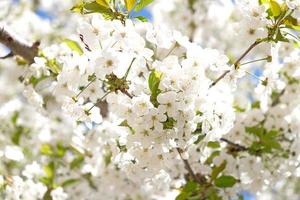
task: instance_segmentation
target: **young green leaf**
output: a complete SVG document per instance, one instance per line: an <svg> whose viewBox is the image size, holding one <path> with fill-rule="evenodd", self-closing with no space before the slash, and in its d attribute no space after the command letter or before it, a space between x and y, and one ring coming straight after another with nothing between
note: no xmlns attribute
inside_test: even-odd
<svg viewBox="0 0 300 200"><path fill-rule="evenodd" d="M52 146L49 144L42 144L40 148L40 153L44 155L50 156L54 155L54 152Z"/></svg>
<svg viewBox="0 0 300 200"><path fill-rule="evenodd" d="M108 20L114 19L114 13L107 2L104 0L97 2L96 1L90 2L82 2L74 6L71 10L78 13L85 14L97 13L101 13L104 18Z"/></svg>
<svg viewBox="0 0 300 200"><path fill-rule="evenodd" d="M161 80L163 74L160 72L156 71L152 71L149 76L148 81L149 88L151 92L151 96L150 99L154 106L158 106L157 97L159 95L161 91L159 89L160 80Z"/></svg>
<svg viewBox="0 0 300 200"><path fill-rule="evenodd" d="M62 182L61 186L64 187L66 187L74 184L80 181L79 179L69 179L65 180L64 182Z"/></svg>
<svg viewBox="0 0 300 200"><path fill-rule="evenodd" d="M96 0L97 3L101 6L105 7L106 8L110 8L109 3L105 0Z"/></svg>
<svg viewBox="0 0 300 200"><path fill-rule="evenodd" d="M102 6L99 4L95 2L90 2L92 3L86 3L84 6L84 14L97 13L101 13L104 18L107 19L113 19L114 17L113 11L108 7L106 6Z"/></svg>
<svg viewBox="0 0 300 200"><path fill-rule="evenodd" d="M222 176L218 178L214 181L216 186L221 188L225 188L232 187L237 183L237 179L236 179L232 176Z"/></svg>
<svg viewBox="0 0 300 200"><path fill-rule="evenodd" d="M207 147L214 148L219 148L220 147L220 143L219 142L215 142L211 141L209 143L208 141Z"/></svg>
<svg viewBox="0 0 300 200"><path fill-rule="evenodd" d="M55 171L55 167L54 162L50 162L49 164L44 166L43 168L46 175L48 179L53 180Z"/></svg>
<svg viewBox="0 0 300 200"><path fill-rule="evenodd" d="M74 159L70 164L70 168L72 169L79 168L81 164L82 164L84 160L84 156L80 155Z"/></svg>
<svg viewBox="0 0 300 200"><path fill-rule="evenodd" d="M79 44L75 41L74 40L66 39L65 38L64 42L70 49L80 54L81 56L83 53L83 51Z"/></svg>
<svg viewBox="0 0 300 200"><path fill-rule="evenodd" d="M142 22L148 22L148 19L143 16L138 16L134 18L137 19Z"/></svg>
<svg viewBox="0 0 300 200"><path fill-rule="evenodd" d="M135 10L137 12L141 10L154 1L155 0L140 0L138 4L136 5Z"/></svg>
<svg viewBox="0 0 300 200"><path fill-rule="evenodd" d="M125 0L125 5L128 12L129 12L133 9L135 5L137 0Z"/></svg>
<svg viewBox="0 0 300 200"><path fill-rule="evenodd" d="M222 171L226 168L227 162L226 160L224 161L219 165L221 166L215 167L213 169L211 175L211 180L215 180Z"/></svg>
<svg viewBox="0 0 300 200"><path fill-rule="evenodd" d="M269 4L270 6L271 11L273 15L274 16L276 17L280 15L281 13L281 7L279 3L274 0L270 0Z"/></svg>
<svg viewBox="0 0 300 200"><path fill-rule="evenodd" d="M206 160L205 163L206 165L210 165L215 157L216 157L220 155L220 151L215 151L212 153L211 154Z"/></svg>
<svg viewBox="0 0 300 200"><path fill-rule="evenodd" d="M82 13L83 11L83 10L85 3L84 2L80 2L79 4L74 5L71 9L71 11L78 13Z"/></svg>
<svg viewBox="0 0 300 200"><path fill-rule="evenodd" d="M61 67L58 63L55 58L53 59L47 60L47 65L52 72L52 73L57 74L59 74L60 70L61 72Z"/></svg>
<svg viewBox="0 0 300 200"><path fill-rule="evenodd" d="M190 181L188 182L187 182L185 186L182 188L181 193L177 196L175 200L185 200L189 198L193 193L195 193L198 188L198 184L196 182Z"/></svg>

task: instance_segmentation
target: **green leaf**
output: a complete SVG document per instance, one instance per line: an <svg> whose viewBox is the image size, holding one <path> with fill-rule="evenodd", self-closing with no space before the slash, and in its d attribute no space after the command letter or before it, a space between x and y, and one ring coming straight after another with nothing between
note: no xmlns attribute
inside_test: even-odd
<svg viewBox="0 0 300 200"><path fill-rule="evenodd" d="M105 166L107 166L111 163L112 157L112 152L108 152L108 153L104 155L104 158Z"/></svg>
<svg viewBox="0 0 300 200"><path fill-rule="evenodd" d="M189 194L187 193L181 192L183 193L181 193L177 196L175 200L187 200L189 196Z"/></svg>
<svg viewBox="0 0 300 200"><path fill-rule="evenodd" d="M189 198L194 193L195 193L198 188L198 184L197 183L193 181L190 181L185 184L185 185L182 189L180 194L176 197L176 200L185 200Z"/></svg>
<svg viewBox="0 0 300 200"><path fill-rule="evenodd" d="M219 148L220 147L220 143L215 141L216 142L211 141L209 143L208 141L207 147L214 148Z"/></svg>
<svg viewBox="0 0 300 200"><path fill-rule="evenodd" d="M269 148L266 150L270 150L275 149L280 150L281 148L281 146L279 142L278 142L274 139L267 136L261 138L261 143L267 148Z"/></svg>
<svg viewBox="0 0 300 200"><path fill-rule="evenodd" d="M125 3L127 11L129 12L133 9L135 5L137 0L125 0Z"/></svg>
<svg viewBox="0 0 300 200"><path fill-rule="evenodd" d="M252 103L251 108L254 109L260 109L260 101L256 101Z"/></svg>
<svg viewBox="0 0 300 200"><path fill-rule="evenodd" d="M204 139L206 135L204 134L199 134L197 139L194 143L194 144L198 144Z"/></svg>
<svg viewBox="0 0 300 200"><path fill-rule="evenodd" d="M221 166L215 167L213 168L211 176L211 180L215 180L222 171L226 168L227 162L226 160L224 161L219 165Z"/></svg>
<svg viewBox="0 0 300 200"><path fill-rule="evenodd" d="M217 188L213 187L210 187L207 192L207 194L208 200L222 200L223 198L219 196Z"/></svg>
<svg viewBox="0 0 300 200"><path fill-rule="evenodd" d="M49 144L42 144L40 148L40 150L41 154L49 156L52 156L54 153L52 146Z"/></svg>
<svg viewBox="0 0 300 200"><path fill-rule="evenodd" d="M279 134L279 131L275 130L268 131L262 127L255 126L253 127L246 127L245 129L247 133L254 134L258 139L258 141L253 142L249 149L251 154L258 155L262 153L272 153L272 150L281 150L281 146L279 142L278 142L276 138Z"/></svg>
<svg viewBox="0 0 300 200"><path fill-rule="evenodd" d="M148 19L143 16L138 16L134 18L137 19L142 22L148 22Z"/></svg>
<svg viewBox="0 0 300 200"><path fill-rule="evenodd" d="M269 3L270 0L259 0L259 4L261 5L262 4Z"/></svg>
<svg viewBox="0 0 300 200"><path fill-rule="evenodd" d="M82 49L79 44L75 41L69 39L65 39L64 42L70 49L80 54L81 55L84 53Z"/></svg>
<svg viewBox="0 0 300 200"><path fill-rule="evenodd" d="M65 154L67 150L68 149L64 146L63 145L61 142L58 142L56 146L56 155L59 157L64 157Z"/></svg>
<svg viewBox="0 0 300 200"><path fill-rule="evenodd" d="M155 0L140 0L136 6L135 9L136 13L137 12L144 8L148 5L154 1Z"/></svg>
<svg viewBox="0 0 300 200"><path fill-rule="evenodd" d="M48 179L53 180L55 171L55 167L54 162L50 162L49 164L44 166L43 168L46 175Z"/></svg>
<svg viewBox="0 0 300 200"><path fill-rule="evenodd" d="M279 132L278 130L273 129L267 133L267 136L273 138L278 136Z"/></svg>
<svg viewBox="0 0 300 200"><path fill-rule="evenodd" d="M78 13L82 13L84 8L85 3L83 2L81 2L75 5L71 8L71 11Z"/></svg>
<svg viewBox="0 0 300 200"><path fill-rule="evenodd" d="M112 10L110 8L104 7L94 2L90 3L86 3L84 7L84 14L97 13L101 13L104 18L107 19L114 19L114 14Z"/></svg>
<svg viewBox="0 0 300 200"><path fill-rule="evenodd" d="M107 19L111 20L115 18L114 13L107 2L104 0L102 0L98 2L94 1L95 2L82 2L74 6L71 10L78 13L85 14L97 13L101 13L104 18Z"/></svg>
<svg viewBox="0 0 300 200"><path fill-rule="evenodd" d="M219 156L220 155L220 151L214 151L213 154L212 152L210 156L209 156L205 162L206 165L210 165L215 157Z"/></svg>
<svg viewBox="0 0 300 200"><path fill-rule="evenodd" d="M56 74L60 74L59 73L61 70L61 68L57 62L56 59L50 59L50 60L48 59L46 64L52 72L52 73Z"/></svg>
<svg viewBox="0 0 300 200"><path fill-rule="evenodd" d="M237 183L237 179L236 179L232 176L222 176L218 178L214 181L216 186L221 188L225 188L232 187Z"/></svg>
<svg viewBox="0 0 300 200"><path fill-rule="evenodd" d="M282 42L289 42L289 40L284 36L280 30L278 30L278 31L275 38L275 42L281 41Z"/></svg>
<svg viewBox="0 0 300 200"><path fill-rule="evenodd" d="M239 106L240 105L236 105L234 106L235 112L237 112L241 113L246 111L246 109Z"/></svg>
<svg viewBox="0 0 300 200"><path fill-rule="evenodd" d="M162 73L157 71L152 71L149 76L148 82L150 90L152 93L156 93L158 89L159 85L162 75Z"/></svg>
<svg viewBox="0 0 300 200"><path fill-rule="evenodd" d="M269 4L270 6L271 11L273 16L277 17L278 16L281 14L281 7L279 3L274 0L270 0Z"/></svg>
<svg viewBox="0 0 300 200"><path fill-rule="evenodd" d="M262 135L265 131L266 130L262 127L254 126L252 127L246 127L245 129L246 133L253 134L259 137L263 136Z"/></svg>
<svg viewBox="0 0 300 200"><path fill-rule="evenodd" d="M182 191L187 193L194 192L197 188L198 184L197 183L193 181L188 181L190 182L186 182L188 183L183 187Z"/></svg>
<svg viewBox="0 0 300 200"><path fill-rule="evenodd" d="M82 155L80 155L74 159L70 164L70 168L72 169L79 168L81 164L82 164L84 160L84 156Z"/></svg>
<svg viewBox="0 0 300 200"><path fill-rule="evenodd" d="M49 186L50 188L52 184L52 180L50 180L50 179L46 177L43 177L39 178L39 181L45 185Z"/></svg>
<svg viewBox="0 0 300 200"><path fill-rule="evenodd" d="M13 116L12 114L11 120L14 126L15 124L15 127L17 123L17 119L19 118L19 112L15 111L17 112L14 112Z"/></svg>
<svg viewBox="0 0 300 200"><path fill-rule="evenodd" d="M74 184L80 181L79 179L67 179L69 180L65 180L61 185L62 187L66 187Z"/></svg>
<svg viewBox="0 0 300 200"><path fill-rule="evenodd" d="M105 8L110 8L109 3L105 0L96 0L96 1L99 5L104 7Z"/></svg>
<svg viewBox="0 0 300 200"><path fill-rule="evenodd" d="M34 88L39 82L40 82L49 77L45 76L45 75L40 76L42 77L37 78L33 76L31 76L29 80L29 84L33 85Z"/></svg>
<svg viewBox="0 0 300 200"><path fill-rule="evenodd" d="M292 25L292 27L291 25L292 29L297 30L295 31L300 31L300 25Z"/></svg>
<svg viewBox="0 0 300 200"><path fill-rule="evenodd" d="M164 122L163 123L163 129L170 129L174 128L176 121L174 118L168 117L166 121Z"/></svg>
<svg viewBox="0 0 300 200"><path fill-rule="evenodd" d="M161 80L163 74L160 72L156 71L152 71L149 76L148 81L149 88L151 92L151 95L150 100L156 108L158 106L157 97L160 93L161 91L159 89L160 80Z"/></svg>
<svg viewBox="0 0 300 200"><path fill-rule="evenodd" d="M21 126L16 126L14 130L14 131L11 136L11 140L14 144L19 145L20 143L20 139L23 134L25 134L29 133L30 130L28 128Z"/></svg>

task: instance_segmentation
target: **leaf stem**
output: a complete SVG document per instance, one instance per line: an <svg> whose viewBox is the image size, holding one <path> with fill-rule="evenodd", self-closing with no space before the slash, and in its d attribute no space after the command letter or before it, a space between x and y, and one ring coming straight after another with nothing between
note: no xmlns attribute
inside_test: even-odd
<svg viewBox="0 0 300 200"><path fill-rule="evenodd" d="M267 62L270 58L270 56L266 56L268 57L263 58L250 61L240 64L240 66L241 66L253 63L262 61L267 60Z"/></svg>
<svg viewBox="0 0 300 200"><path fill-rule="evenodd" d="M130 71L133 64L136 59L137 58L133 58L124 76L125 81L126 80Z"/></svg>
<svg viewBox="0 0 300 200"><path fill-rule="evenodd" d="M110 91L105 94L98 100L97 101L93 106L86 111L88 113L99 103L104 100L104 99L107 95L111 93L111 91Z"/></svg>
<svg viewBox="0 0 300 200"><path fill-rule="evenodd" d="M96 80L96 77L95 77L85 86L84 87L75 97L76 100L84 91L86 89Z"/></svg>

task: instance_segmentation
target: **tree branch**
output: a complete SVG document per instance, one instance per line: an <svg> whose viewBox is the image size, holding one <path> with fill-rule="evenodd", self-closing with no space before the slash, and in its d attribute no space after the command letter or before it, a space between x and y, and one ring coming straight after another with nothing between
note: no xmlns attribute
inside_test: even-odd
<svg viewBox="0 0 300 200"><path fill-rule="evenodd" d="M265 40L260 39L258 40L257 40L249 47L248 48L234 63L233 66L234 64L234 70L237 70L239 68L241 60L254 48L258 45L264 41ZM223 74L216 79L210 86L209 88L212 88L214 86L228 74L231 70L226 70Z"/></svg>
<svg viewBox="0 0 300 200"><path fill-rule="evenodd" d="M18 55L22 57L26 60L27 60L29 64L33 63L34 61L34 57L38 54L38 50L39 42L35 42L34 44L30 45L25 42L18 39L16 35L5 29L3 25L1 26L0 24L0 43L1 43L10 49L12 54L14 55Z"/></svg>
<svg viewBox="0 0 300 200"><path fill-rule="evenodd" d="M180 148L176 148L177 151L180 157L183 162L186 169L191 176L193 180L199 183L200 185L201 183L201 181L196 175L193 171L188 161L189 160L184 159L182 156L182 150Z"/></svg>

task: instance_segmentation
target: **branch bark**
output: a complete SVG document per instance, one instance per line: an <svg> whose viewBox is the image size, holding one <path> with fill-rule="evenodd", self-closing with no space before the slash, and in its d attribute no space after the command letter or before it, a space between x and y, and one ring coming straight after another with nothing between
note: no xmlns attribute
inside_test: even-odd
<svg viewBox="0 0 300 200"><path fill-rule="evenodd" d="M26 42L19 39L18 38L16 35L4 28L3 24L1 29L1 26L0 29L0 43L1 43L11 50L11 53L9 54L13 53L13 55L18 55L22 57L26 60L27 60L29 64L32 64L34 61L34 57L37 56L38 52L38 47L40 43L39 42L35 42L35 43L31 45L26 43Z"/></svg>

